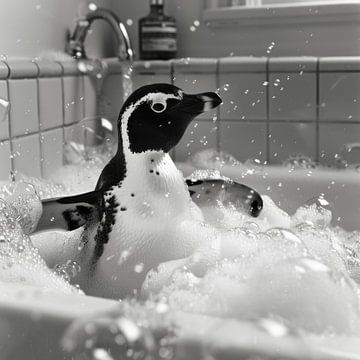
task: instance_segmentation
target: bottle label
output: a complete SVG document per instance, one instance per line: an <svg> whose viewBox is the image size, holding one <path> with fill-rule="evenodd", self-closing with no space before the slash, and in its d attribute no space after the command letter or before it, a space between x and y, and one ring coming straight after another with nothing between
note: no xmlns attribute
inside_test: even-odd
<svg viewBox="0 0 360 360"><path fill-rule="evenodd" d="M172 52L177 50L176 33L177 32L175 27L168 26L164 26L162 23L163 26L143 26L141 31L142 33L142 51L170 51Z"/></svg>
<svg viewBox="0 0 360 360"><path fill-rule="evenodd" d="M152 39L148 38L150 39L144 39L142 45L143 52L144 51L175 51L177 50L176 41L175 39L167 38L162 38Z"/></svg>

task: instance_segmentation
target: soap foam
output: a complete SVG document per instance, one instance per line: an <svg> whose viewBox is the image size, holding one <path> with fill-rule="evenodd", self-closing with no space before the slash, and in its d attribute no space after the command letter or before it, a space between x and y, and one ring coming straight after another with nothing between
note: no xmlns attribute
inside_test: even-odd
<svg viewBox="0 0 360 360"><path fill-rule="evenodd" d="M164 263L149 272L143 286L143 296L157 303L165 303L171 311L179 311L241 320L258 319L274 319L297 329L318 333L329 332L347 334L360 334L359 296L360 268L360 232L351 233L330 226L332 211L325 201L315 201L300 207L292 217L276 206L269 196L263 196L264 209L258 218L254 218L219 203L215 209L207 209L216 213L213 224L188 223L189 231L204 234L215 241L204 245L188 258L179 259ZM29 206L14 202L16 209L2 200L0 214L4 241L0 243L0 263L4 270L0 275L2 281L24 282L22 277L25 269L28 274L26 281L39 286L52 287L56 284L66 292L71 288L68 283L48 269L22 228L19 215L29 212ZM72 194L93 189L102 168L106 162L106 158L99 157L96 161L82 161L74 165L66 165L53 175L51 181L23 177L22 183L31 183L41 198ZM71 271L77 271L75 263L67 263ZM3 185L0 195L4 200L6 191ZM34 197L29 200L35 203L39 200ZM30 219L37 218L35 213ZM20 245L21 252L16 251ZM49 243L52 236L49 232Z"/></svg>

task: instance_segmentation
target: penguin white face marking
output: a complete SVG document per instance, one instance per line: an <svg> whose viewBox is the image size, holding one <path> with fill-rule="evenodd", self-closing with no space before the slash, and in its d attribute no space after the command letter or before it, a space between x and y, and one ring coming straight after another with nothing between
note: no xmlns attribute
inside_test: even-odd
<svg viewBox="0 0 360 360"><path fill-rule="evenodd" d="M166 102L156 102L151 104L151 108L154 112L159 113L160 113L166 110L167 104Z"/></svg>
<svg viewBox="0 0 360 360"><path fill-rule="evenodd" d="M151 105L151 109L156 113L161 113L165 111L167 107L167 99L169 96L162 93L156 93L154 94L153 95L151 101L150 99Z"/></svg>

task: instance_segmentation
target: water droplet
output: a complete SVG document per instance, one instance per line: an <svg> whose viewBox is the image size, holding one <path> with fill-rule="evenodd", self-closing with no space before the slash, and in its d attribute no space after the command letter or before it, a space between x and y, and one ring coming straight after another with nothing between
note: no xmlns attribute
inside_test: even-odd
<svg viewBox="0 0 360 360"><path fill-rule="evenodd" d="M99 348L97 348L93 350L92 353L93 360L114 360L114 359L105 349Z"/></svg>
<svg viewBox="0 0 360 360"><path fill-rule="evenodd" d="M142 273L144 269L144 263L138 263L140 264L136 264L134 268L134 271L137 273Z"/></svg>
<svg viewBox="0 0 360 360"><path fill-rule="evenodd" d="M127 250L125 250L121 252L118 262L119 265L123 264L129 257L131 254L131 252Z"/></svg>
<svg viewBox="0 0 360 360"><path fill-rule="evenodd" d="M139 327L131 320L124 317L122 317L116 321L117 326L121 331L127 342L132 343L136 342L141 336L141 331Z"/></svg>
<svg viewBox="0 0 360 360"><path fill-rule="evenodd" d="M97 6L95 3L89 3L88 8L90 11L96 11L98 7Z"/></svg>

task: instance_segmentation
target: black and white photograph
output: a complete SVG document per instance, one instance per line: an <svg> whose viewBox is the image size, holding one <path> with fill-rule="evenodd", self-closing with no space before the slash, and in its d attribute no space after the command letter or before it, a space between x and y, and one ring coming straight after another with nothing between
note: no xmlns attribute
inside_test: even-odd
<svg viewBox="0 0 360 360"><path fill-rule="evenodd" d="M0 0L0 360L360 360L360 0Z"/></svg>

